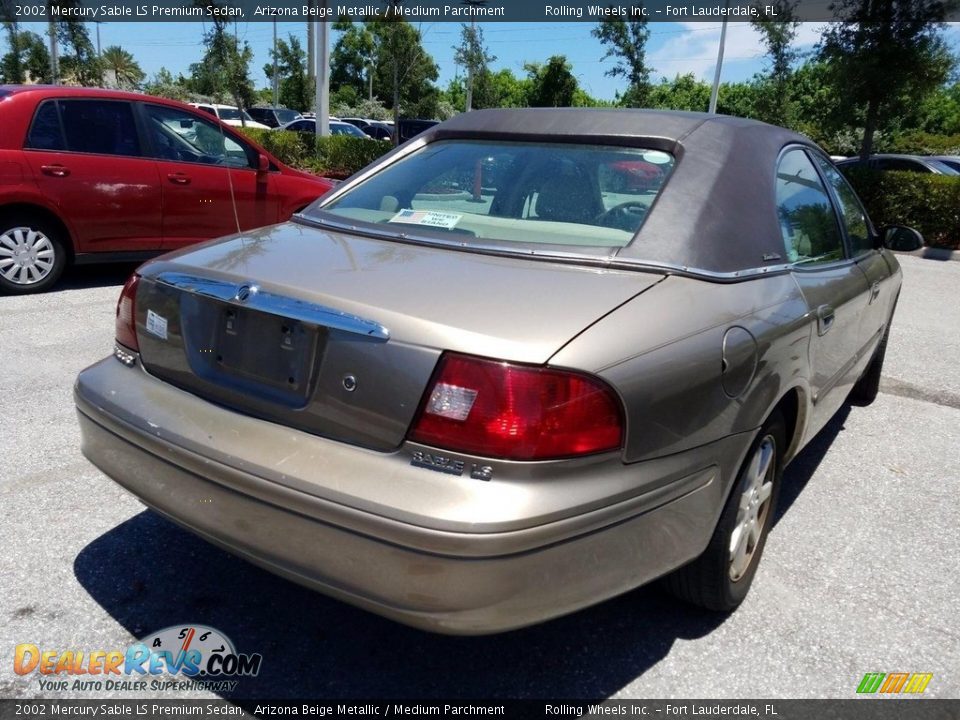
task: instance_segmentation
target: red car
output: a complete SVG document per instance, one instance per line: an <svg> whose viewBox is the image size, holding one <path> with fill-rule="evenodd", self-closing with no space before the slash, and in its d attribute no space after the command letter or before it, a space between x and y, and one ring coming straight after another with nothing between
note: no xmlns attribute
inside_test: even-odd
<svg viewBox="0 0 960 720"><path fill-rule="evenodd" d="M40 86L0 86L0 293L26 293L42 291L53 285L69 262L136 261L169 250L230 233L284 221L332 187L331 181L292 169L236 131L182 103L133 93L83 88Z"/></svg>

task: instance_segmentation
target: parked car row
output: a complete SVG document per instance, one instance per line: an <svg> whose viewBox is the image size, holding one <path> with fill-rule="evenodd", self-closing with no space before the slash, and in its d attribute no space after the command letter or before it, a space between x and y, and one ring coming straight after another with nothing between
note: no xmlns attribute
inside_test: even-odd
<svg viewBox="0 0 960 720"><path fill-rule="evenodd" d="M56 86L0 86L0 291L8 293L37 292L51 287L69 263L143 259L158 253L227 234L285 221L334 186L330 181L289 167L226 123L232 120L179 102L134 93Z"/></svg>
<svg viewBox="0 0 960 720"><path fill-rule="evenodd" d="M859 157L841 159L836 162L837 167L843 170L865 167L873 170L888 171L911 172L952 176L960 176L960 156L941 155L937 156L927 156L903 154L877 154L869 156L865 164Z"/></svg>

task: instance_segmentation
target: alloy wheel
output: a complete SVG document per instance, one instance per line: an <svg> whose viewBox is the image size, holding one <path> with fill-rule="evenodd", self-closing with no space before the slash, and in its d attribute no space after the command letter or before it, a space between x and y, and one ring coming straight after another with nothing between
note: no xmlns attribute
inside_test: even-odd
<svg viewBox="0 0 960 720"><path fill-rule="evenodd" d="M769 511L775 473L776 442L771 435L767 435L760 442L747 468L739 488L740 496L735 524L730 536L729 549L729 577L734 582L738 581L748 570L759 546Z"/></svg>
<svg viewBox="0 0 960 720"><path fill-rule="evenodd" d="M56 258L55 244L42 231L28 227L13 227L0 234L0 275L6 280L18 285L32 285L43 281L54 269Z"/></svg>

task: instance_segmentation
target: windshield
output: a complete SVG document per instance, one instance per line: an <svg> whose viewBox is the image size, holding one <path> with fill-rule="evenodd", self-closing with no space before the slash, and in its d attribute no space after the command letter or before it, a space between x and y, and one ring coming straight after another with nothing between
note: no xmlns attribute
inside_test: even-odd
<svg viewBox="0 0 960 720"><path fill-rule="evenodd" d="M221 107L217 109L220 120L240 120L242 115L243 120L249 122L255 122L251 116L245 111L242 112L236 108L231 108Z"/></svg>
<svg viewBox="0 0 960 720"><path fill-rule="evenodd" d="M350 135L363 138L367 137L363 132L353 125L346 123L330 123L330 133L333 135Z"/></svg>
<svg viewBox="0 0 960 720"><path fill-rule="evenodd" d="M960 174L954 167L940 160L929 159L928 161L930 165L942 174L946 175L955 176Z"/></svg>
<svg viewBox="0 0 960 720"><path fill-rule="evenodd" d="M446 236L464 243L540 244L603 248L624 248L639 229L674 165L673 156L659 151L611 146L460 140L437 141L396 162L322 206L322 210L347 219L386 226L397 232Z"/></svg>
<svg viewBox="0 0 960 720"><path fill-rule="evenodd" d="M284 124L300 118L300 113L292 110L284 109L276 109L274 112L279 123Z"/></svg>

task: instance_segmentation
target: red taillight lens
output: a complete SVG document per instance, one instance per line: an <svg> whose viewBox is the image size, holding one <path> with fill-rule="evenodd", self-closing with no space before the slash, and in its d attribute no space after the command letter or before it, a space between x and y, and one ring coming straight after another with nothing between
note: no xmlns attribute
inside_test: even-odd
<svg viewBox="0 0 960 720"><path fill-rule="evenodd" d="M135 273L128 278L124 285L117 304L116 312L115 335L116 341L122 345L135 351L139 351L135 325L136 311L135 303L137 287L141 276Z"/></svg>
<svg viewBox="0 0 960 720"><path fill-rule="evenodd" d="M621 405L613 390L599 379L573 372L514 364L458 355L448 354L443 356L409 434L409 440L448 450L513 460L544 460L584 455L617 449L622 446L623 418Z"/></svg>

